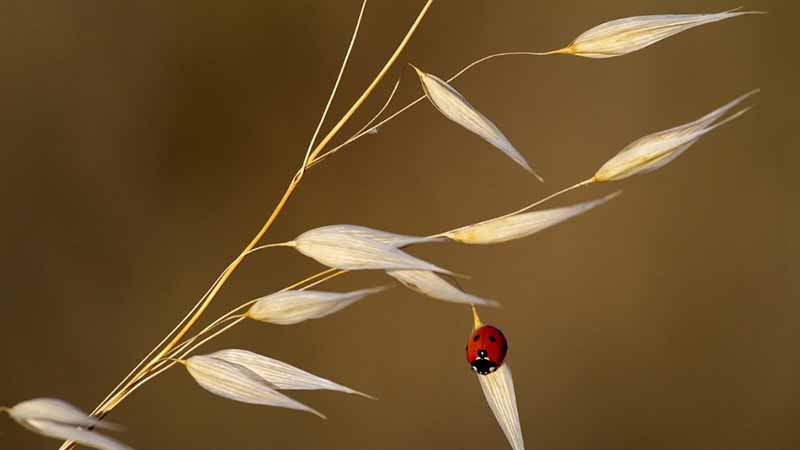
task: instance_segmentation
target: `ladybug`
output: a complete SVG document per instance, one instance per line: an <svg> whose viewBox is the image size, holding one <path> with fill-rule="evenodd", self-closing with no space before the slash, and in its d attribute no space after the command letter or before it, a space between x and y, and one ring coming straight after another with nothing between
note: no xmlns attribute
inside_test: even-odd
<svg viewBox="0 0 800 450"><path fill-rule="evenodd" d="M468 362L476 373L483 375L489 374L495 371L498 367L502 365L508 350L508 343L503 333L496 327L489 325L483 325L473 331L468 339L466 349L466 357Z"/></svg>

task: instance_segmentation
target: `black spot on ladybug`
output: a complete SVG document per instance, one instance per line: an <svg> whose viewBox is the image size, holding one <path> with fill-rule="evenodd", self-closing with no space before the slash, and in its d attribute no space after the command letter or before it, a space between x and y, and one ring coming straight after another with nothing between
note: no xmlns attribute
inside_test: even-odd
<svg viewBox="0 0 800 450"><path fill-rule="evenodd" d="M507 353L508 347L507 343L504 343L501 349L501 351L503 354Z"/></svg>
<svg viewBox="0 0 800 450"><path fill-rule="evenodd" d="M496 339L495 336L491 335L489 337L490 342L494 343L495 341L496 343Z"/></svg>
<svg viewBox="0 0 800 450"><path fill-rule="evenodd" d="M472 340L474 341L478 341L479 339L479 334L478 336L477 334L473 336Z"/></svg>
<svg viewBox="0 0 800 450"><path fill-rule="evenodd" d="M477 356L480 358L485 358L489 355L488 354L487 350L483 349L481 349L477 351Z"/></svg>
<svg viewBox="0 0 800 450"><path fill-rule="evenodd" d="M469 351L468 350L469 346L467 346L469 345L465 346L465 350Z"/></svg>

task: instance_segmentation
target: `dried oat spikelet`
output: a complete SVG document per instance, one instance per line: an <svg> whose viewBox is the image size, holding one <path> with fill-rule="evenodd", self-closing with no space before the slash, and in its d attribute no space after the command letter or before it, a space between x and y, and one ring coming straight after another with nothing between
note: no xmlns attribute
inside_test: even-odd
<svg viewBox="0 0 800 450"><path fill-rule="evenodd" d="M459 242L469 244L495 244L525 237L581 214L618 196L621 192L616 192L605 197L598 199L564 207L505 216L462 227L455 230L444 233L446 237Z"/></svg>
<svg viewBox="0 0 800 450"><path fill-rule="evenodd" d="M509 365L506 361L495 371L486 375L476 375L488 404L513 450L519 450L524 449L524 444L518 412L512 375Z"/></svg>
<svg viewBox="0 0 800 450"><path fill-rule="evenodd" d="M324 419L324 415L313 409L277 391L274 385L267 382L255 372L242 365L233 363L207 355L193 356L182 362L189 373L202 388L214 394L228 399L246 403L280 407L310 412Z"/></svg>
<svg viewBox="0 0 800 450"><path fill-rule="evenodd" d="M331 225L326 227L327 232L337 232L341 234L357 238L375 241L392 247L401 248L410 245L422 243L435 242L443 240L442 238L405 235L393 233L362 226L354 225Z"/></svg>
<svg viewBox="0 0 800 450"><path fill-rule="evenodd" d="M524 444L519 417L513 380L509 364L506 360L495 371L488 374L475 374L478 380L486 400L500 427L512 448L516 450L524 450ZM471 309L473 317L473 330L477 330L484 325L481 320L474 305Z"/></svg>
<svg viewBox="0 0 800 450"><path fill-rule="evenodd" d="M598 25L579 35L569 46L555 52L591 58L609 58L626 54L639 50L676 34L698 26L731 18L742 15L755 14L762 14L764 12L731 10L719 13L705 14L646 15L618 19Z"/></svg>
<svg viewBox="0 0 800 450"><path fill-rule="evenodd" d="M718 122L714 123L727 112L745 99L759 91L754 90L741 96L725 105L693 122L645 136L636 140L628 145L599 169L594 176L593 180L598 182L615 181L639 174L649 173L665 165L678 157L705 134L745 113L750 108L745 108Z"/></svg>
<svg viewBox="0 0 800 450"><path fill-rule="evenodd" d="M312 374L289 364L250 351L238 349L226 349L207 355L215 358L247 367L276 388L280 390L329 390L362 396L367 398L374 399L374 397Z"/></svg>
<svg viewBox="0 0 800 450"><path fill-rule="evenodd" d="M444 116L477 135L504 153L541 181L544 181L531 167L525 159L498 127L470 104L463 96L446 82L434 75L422 71L412 65L420 80L423 90L430 101Z"/></svg>
<svg viewBox="0 0 800 450"><path fill-rule="evenodd" d="M401 282L405 286L415 291L432 298L456 303L469 304L477 304L485 306L500 306L497 302L493 300L486 299L464 292L446 281L438 275L429 271L407 270L392 270L385 272L390 276Z"/></svg>
<svg viewBox="0 0 800 450"><path fill-rule="evenodd" d="M24 427L38 434L62 440L71 440L86 446L103 450L132 450L131 448L108 437L84 428L91 427L110 429L119 429L116 425L101 421L88 415L72 405L62 400L51 398L38 398L24 401L6 410L10 417Z"/></svg>
<svg viewBox="0 0 800 450"><path fill-rule="evenodd" d="M280 245L292 246L301 253L329 267L346 270L382 270L403 269L426 270L443 273L451 274L451 272L414 257L391 245L360 235L361 230L356 230L348 225L331 225L317 228L304 232L294 240ZM429 238L419 238L425 240Z"/></svg>
<svg viewBox="0 0 800 450"><path fill-rule="evenodd" d="M250 318L259 321L282 325L289 325L312 319L317 319L337 312L345 308L369 295L383 291L387 287L378 287L365 289L341 293L306 290L290 290L276 293L257 299L245 315Z"/></svg>

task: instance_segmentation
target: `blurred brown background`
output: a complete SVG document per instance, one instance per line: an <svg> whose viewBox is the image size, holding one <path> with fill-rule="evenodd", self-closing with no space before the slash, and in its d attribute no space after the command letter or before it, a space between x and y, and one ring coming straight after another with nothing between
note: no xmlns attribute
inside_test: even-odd
<svg viewBox="0 0 800 450"><path fill-rule="evenodd" d="M419 247L414 254L474 277L462 283L465 290L502 301L504 309L483 311L483 319L502 328L509 337L523 431L530 448L603 448L800 447L800 317L798 271L798 157L796 2L751 0L745 7L769 11L698 28L621 59L592 60L569 57L513 57L484 64L454 85L500 126L547 181L543 186L501 154L423 104L309 173L266 239L275 242L323 224L353 223L404 233L427 234L501 214L586 177L632 139L697 118L754 87L762 88L752 112L707 136L668 167L650 175L576 192L553 204L568 204L623 188L624 196L586 215L522 241L487 247L448 245ZM62 397L88 410L166 333L257 230L298 165L336 75L361 2L264 1L124 2L5 0L0 15L0 118L3 281L0 405L44 395ZM207 348L240 347L270 355L381 398L379 402L324 391L291 394L330 416L326 422L304 413L228 402L200 390L183 370L173 370L133 396L110 416L129 430L116 437L138 448L508 448L462 355L471 320L466 307L432 300L399 287L325 319L284 328L247 322ZM387 81L345 131L354 131L376 111L405 62L446 77L472 60L496 51L554 49L602 21L640 14L722 11L740 4L721 1L505 2L438 1ZM331 118L343 113L388 57L423 3L419 2L371 1ZM250 258L213 303L209 317L317 271L319 265L291 251L279 249ZM2 420L0 448L36 448L58 445ZM345 276L328 287L339 290L385 283L379 273ZM421 93L417 81L406 71L393 110Z"/></svg>

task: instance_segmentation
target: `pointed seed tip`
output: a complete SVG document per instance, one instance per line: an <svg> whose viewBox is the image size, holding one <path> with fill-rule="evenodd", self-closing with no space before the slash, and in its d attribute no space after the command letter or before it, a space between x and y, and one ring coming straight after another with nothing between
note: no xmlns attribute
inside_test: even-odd
<svg viewBox="0 0 800 450"><path fill-rule="evenodd" d="M360 396L370 400L378 400L378 398L369 394L354 390L352 390L348 393Z"/></svg>

